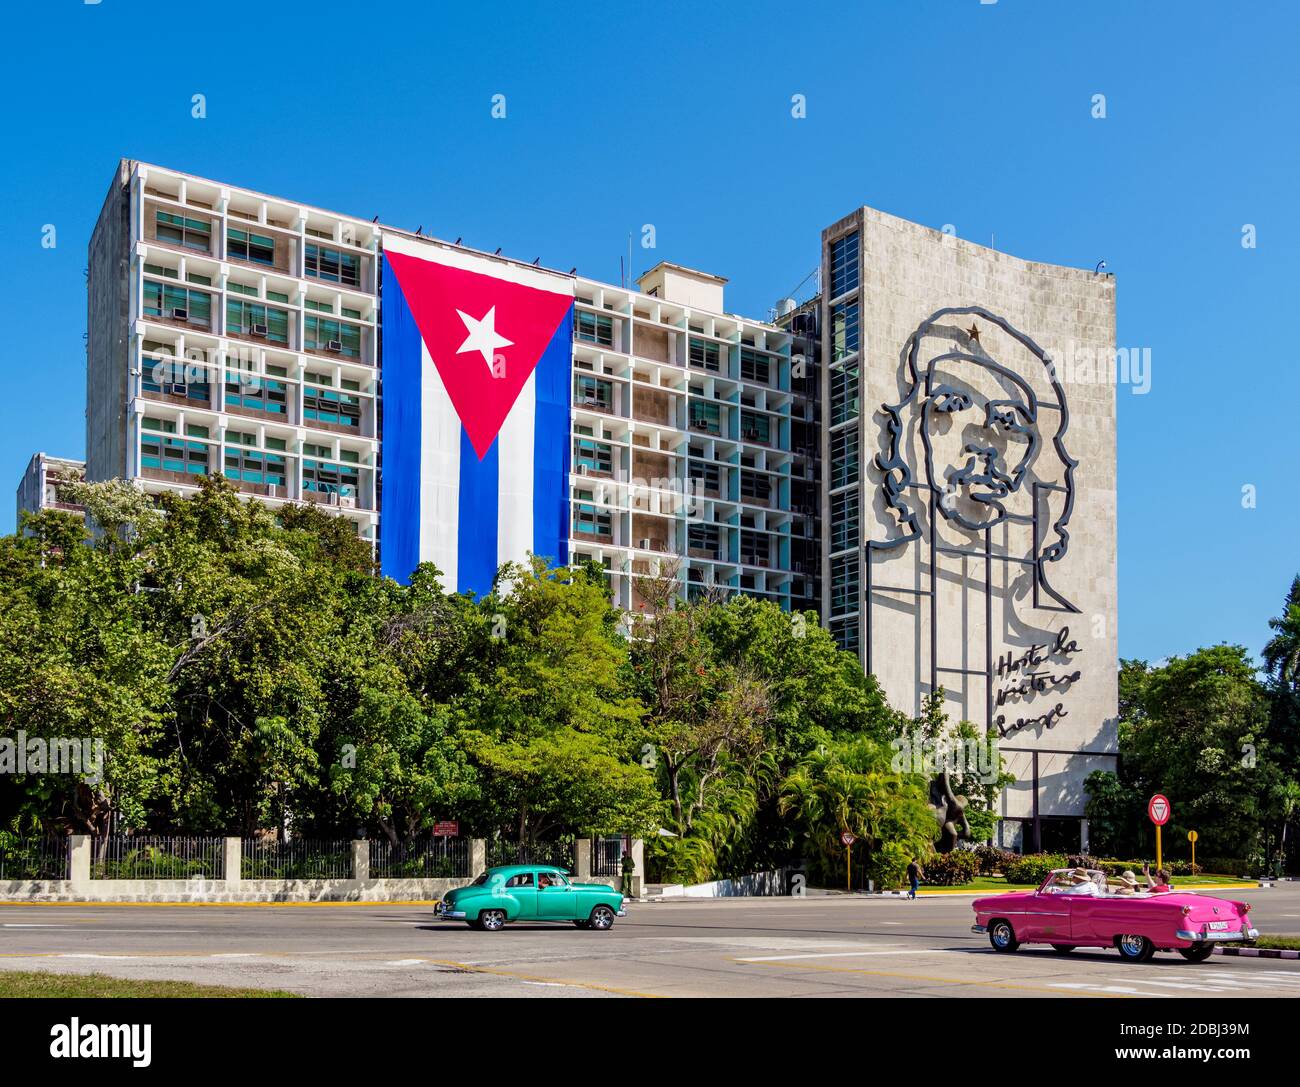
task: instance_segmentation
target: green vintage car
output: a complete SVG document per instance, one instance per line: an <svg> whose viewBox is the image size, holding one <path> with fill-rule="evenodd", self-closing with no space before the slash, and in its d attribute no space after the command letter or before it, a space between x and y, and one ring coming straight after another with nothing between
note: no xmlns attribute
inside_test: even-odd
<svg viewBox="0 0 1300 1087"><path fill-rule="evenodd" d="M472 928L495 931L512 921L570 921L579 928L603 931L612 928L615 917L626 916L623 896L606 884L572 883L565 869L544 865L507 865L488 869L469 885L451 890L438 904L436 915L440 920L462 920Z"/></svg>

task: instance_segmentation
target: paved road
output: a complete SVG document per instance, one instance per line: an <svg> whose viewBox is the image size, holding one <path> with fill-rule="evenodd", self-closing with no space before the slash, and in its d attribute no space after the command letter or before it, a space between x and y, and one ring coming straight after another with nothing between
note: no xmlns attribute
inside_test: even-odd
<svg viewBox="0 0 1300 1087"><path fill-rule="evenodd" d="M802 899L756 899L633 904L611 933L584 932L569 926L511 926L495 934L432 921L429 906L164 906L0 905L0 969L37 969L281 988L308 995L609 997L614 996L1030 996L1177 997L1300 996L1300 961L1215 957L1195 966L1172 954L1139 966L1122 963L1115 952L1078 951L1066 957L1035 948L1000 956L970 930L969 898L902 900L810 896ZM1279 890L1219 893L1251 899L1261 931L1300 933L1300 885Z"/></svg>

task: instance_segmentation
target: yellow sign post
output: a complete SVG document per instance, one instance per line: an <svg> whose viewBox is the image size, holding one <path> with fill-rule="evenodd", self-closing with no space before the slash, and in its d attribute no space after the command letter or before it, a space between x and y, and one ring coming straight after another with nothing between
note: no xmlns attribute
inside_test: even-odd
<svg viewBox="0 0 1300 1087"><path fill-rule="evenodd" d="M1194 875L1196 871L1195 858L1195 844L1198 839L1198 832L1194 830L1188 831L1188 839L1190 843L1191 853L1191 860L1192 874Z"/></svg>
<svg viewBox="0 0 1300 1087"><path fill-rule="evenodd" d="M851 893L851 853L852 845L856 840L856 836L851 832L846 830L841 833L840 838L846 848L847 854L847 862L846 891Z"/></svg>
<svg viewBox="0 0 1300 1087"><path fill-rule="evenodd" d="M1148 806L1148 814L1155 827L1156 855L1156 864L1157 870L1162 869L1161 828L1169 820L1171 813L1171 805L1167 797L1162 794L1157 793L1150 800Z"/></svg>

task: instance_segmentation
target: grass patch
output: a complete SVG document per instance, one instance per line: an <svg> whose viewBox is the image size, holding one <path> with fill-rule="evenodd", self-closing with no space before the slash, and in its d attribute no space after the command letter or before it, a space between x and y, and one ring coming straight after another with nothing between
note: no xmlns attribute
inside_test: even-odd
<svg viewBox="0 0 1300 1087"><path fill-rule="evenodd" d="M1008 883L1003 875L978 876L974 880L948 887L933 887L922 883L920 894L931 893L970 891L983 891L994 892L1037 889L1038 884ZM1173 886L1176 891L1226 884L1239 884L1252 882L1236 877L1201 873L1194 876L1173 876Z"/></svg>
<svg viewBox="0 0 1300 1087"><path fill-rule="evenodd" d="M48 972L0 971L0 998L289 998L298 995L286 991L206 985L178 981L122 979L102 974L67 974Z"/></svg>
<svg viewBox="0 0 1300 1087"><path fill-rule="evenodd" d="M1261 935L1253 942L1253 946L1264 949L1291 950L1300 951L1300 936L1274 935Z"/></svg>

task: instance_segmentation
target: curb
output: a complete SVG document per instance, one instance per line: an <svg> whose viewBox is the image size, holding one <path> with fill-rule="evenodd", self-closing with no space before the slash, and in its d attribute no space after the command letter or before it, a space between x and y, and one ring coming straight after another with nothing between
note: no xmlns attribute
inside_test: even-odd
<svg viewBox="0 0 1300 1087"><path fill-rule="evenodd" d="M1300 950L1265 949L1249 947L1216 947L1215 952L1220 955L1254 957L1276 959L1300 959Z"/></svg>

